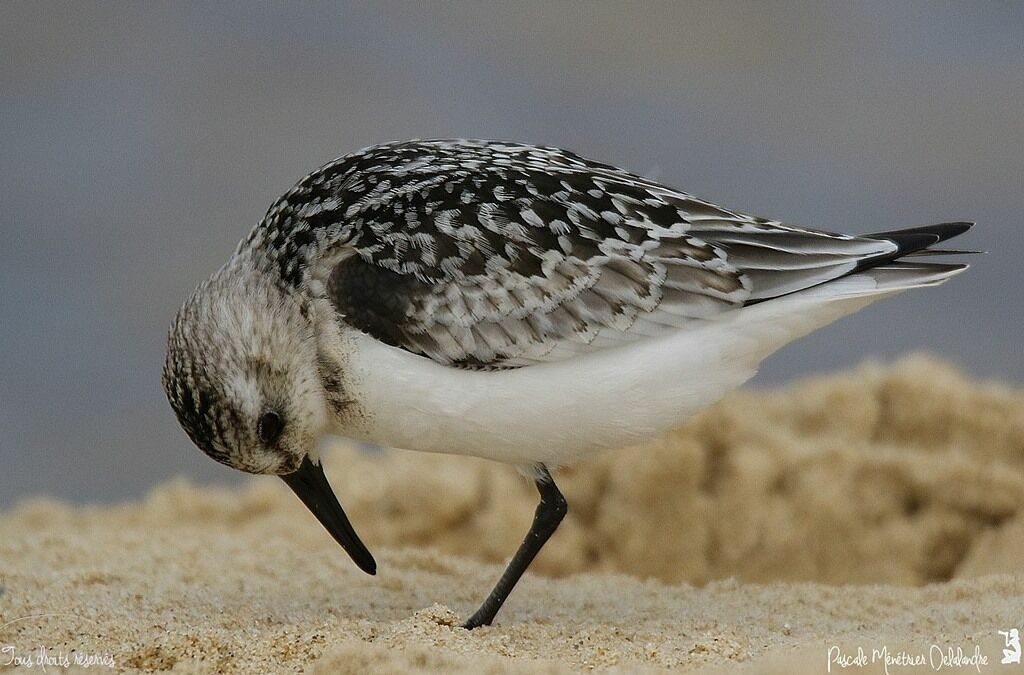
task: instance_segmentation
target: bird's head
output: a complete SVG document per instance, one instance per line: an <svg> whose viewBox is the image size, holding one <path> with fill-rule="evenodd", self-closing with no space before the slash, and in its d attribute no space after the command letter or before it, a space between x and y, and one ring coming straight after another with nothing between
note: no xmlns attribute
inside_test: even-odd
<svg viewBox="0 0 1024 675"><path fill-rule="evenodd" d="M195 444L215 461L249 473L278 475L287 483L361 568L373 574L375 561L353 530L324 475L316 449L327 422L327 404L318 365L314 327L300 301L261 275L225 268L195 290L177 314L170 328L162 380L165 392L181 426Z"/></svg>

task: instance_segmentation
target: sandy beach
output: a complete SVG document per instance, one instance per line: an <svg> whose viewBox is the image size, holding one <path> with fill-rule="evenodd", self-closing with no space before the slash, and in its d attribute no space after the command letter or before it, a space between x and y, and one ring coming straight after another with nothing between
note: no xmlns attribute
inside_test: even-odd
<svg viewBox="0 0 1024 675"><path fill-rule="evenodd" d="M240 489L201 487L181 479L158 487L136 504L78 507L40 496L0 514L0 669L29 672L32 659L86 659L127 671L364 673L369 672L541 673L612 672L826 672L830 659L883 649L895 660L889 672L928 672L937 657L943 672L1020 672L1021 665L1000 666L1004 629L1024 627L1024 392L967 378L946 364L919 355L889 366L871 365L769 391L742 390L655 444L611 452L556 473L570 506L569 516L491 627L469 632L457 626L490 587L528 526L536 499L532 487L511 468L478 460L392 451L377 455L340 444L325 459L328 473L355 526L380 563L377 577L363 575L279 480L258 477ZM884 672L884 658L861 666L832 664L832 672Z"/></svg>

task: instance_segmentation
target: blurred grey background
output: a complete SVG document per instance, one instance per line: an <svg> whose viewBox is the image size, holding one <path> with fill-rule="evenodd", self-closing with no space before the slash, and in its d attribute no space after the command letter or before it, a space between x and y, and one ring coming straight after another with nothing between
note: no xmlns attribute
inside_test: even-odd
<svg viewBox="0 0 1024 675"><path fill-rule="evenodd" d="M860 232L958 219L977 219L979 226L962 244L991 251L970 272L939 289L904 294L804 339L770 359L755 383L767 384L927 348L975 374L1020 384L1024 377L1021 343L1024 186L1024 3L858 2L760 3L382 3L310 5L249 3L2 3L0 15L0 507L39 492L76 500L108 501L133 496L176 473L219 482L242 478L196 451L176 425L159 385L166 325L189 290L219 266L277 196L312 169L343 153L378 142L415 137L484 137L558 145L650 176L728 206L805 225Z"/></svg>

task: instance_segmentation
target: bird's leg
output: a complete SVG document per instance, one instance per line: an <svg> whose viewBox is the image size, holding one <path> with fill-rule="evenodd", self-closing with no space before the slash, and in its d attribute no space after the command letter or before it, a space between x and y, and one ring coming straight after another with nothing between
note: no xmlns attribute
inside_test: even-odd
<svg viewBox="0 0 1024 675"><path fill-rule="evenodd" d="M532 525L520 546L493 589L479 608L462 626L471 629L491 623L520 578L544 545L555 531L567 512L567 503L544 464L538 464L539 477L535 481L540 497Z"/></svg>

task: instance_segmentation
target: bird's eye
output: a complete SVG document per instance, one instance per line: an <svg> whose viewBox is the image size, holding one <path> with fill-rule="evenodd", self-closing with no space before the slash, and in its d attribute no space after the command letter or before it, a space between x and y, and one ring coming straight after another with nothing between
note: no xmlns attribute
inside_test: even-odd
<svg viewBox="0 0 1024 675"><path fill-rule="evenodd" d="M280 415L271 411L267 411L259 419L257 426L257 433L261 441L266 445L270 445L276 442L279 438L283 430L284 423Z"/></svg>

